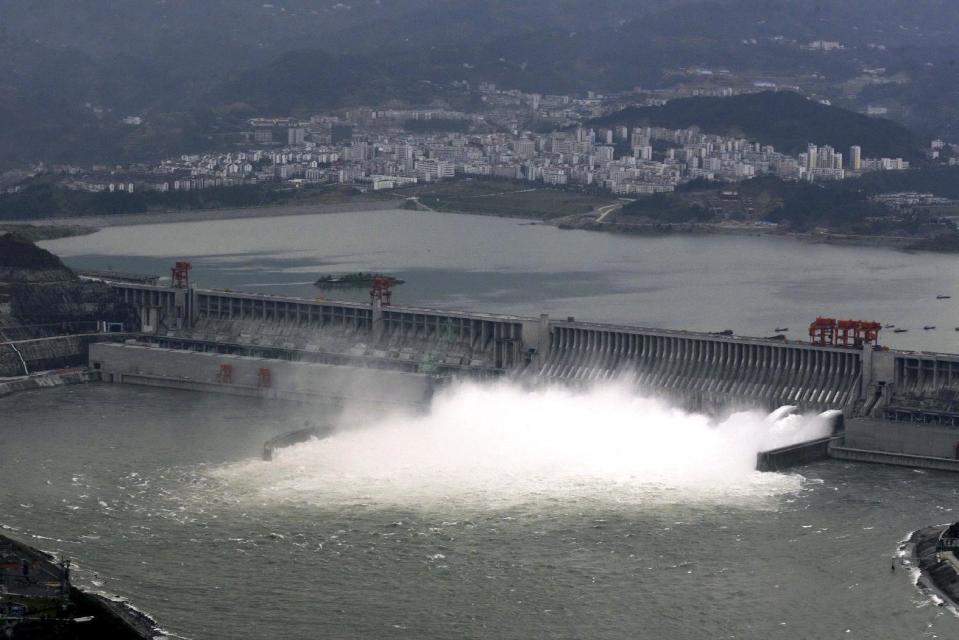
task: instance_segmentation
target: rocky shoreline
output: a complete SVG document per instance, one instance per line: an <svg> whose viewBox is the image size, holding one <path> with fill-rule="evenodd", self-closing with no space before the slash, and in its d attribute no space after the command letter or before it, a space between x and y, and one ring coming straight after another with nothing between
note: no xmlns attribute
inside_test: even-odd
<svg viewBox="0 0 959 640"><path fill-rule="evenodd" d="M17 566L17 571L6 570L0 574L0 635L8 638L29 640L43 638L56 638L60 640L90 640L106 638L121 640L160 640L169 637L151 616L135 608L124 598L76 587L71 582L71 562L67 559L62 560L8 536L0 535L0 562L5 567Z"/></svg>
<svg viewBox="0 0 959 640"><path fill-rule="evenodd" d="M959 615L959 561L953 551L936 551L940 537L951 525L945 524L922 528L913 532L900 546L900 557L909 565L914 566L916 572L915 584L922 592L926 593L935 604L948 607L954 614Z"/></svg>

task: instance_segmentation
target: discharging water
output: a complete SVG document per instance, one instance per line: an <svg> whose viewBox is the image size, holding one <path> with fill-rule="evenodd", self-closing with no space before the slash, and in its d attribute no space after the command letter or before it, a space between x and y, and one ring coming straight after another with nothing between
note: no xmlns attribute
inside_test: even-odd
<svg viewBox="0 0 959 640"><path fill-rule="evenodd" d="M542 495L567 500L601 494L616 501L645 502L652 492L720 499L776 486L788 490L798 488L799 478L755 473L756 453L829 435L830 423L817 415L803 416L784 411L768 415L758 411L739 412L718 420L680 410L616 384L573 390L558 387L524 388L511 383L486 384L466 383L441 391L425 414L394 413L376 417L345 415L335 421L336 428L331 436L278 451L272 464L249 463L222 470L220 477L267 494L291 495L314 501L353 503L359 495L375 504L445 504L467 501L508 505Z"/></svg>
<svg viewBox="0 0 959 640"><path fill-rule="evenodd" d="M0 400L0 521L4 529L42 548L67 553L79 562L78 581L125 595L180 635L195 638L728 638L950 638L959 633L959 620L920 597L905 571L889 572L897 541L918 525L954 519L955 476L893 468L828 463L802 468L800 474L757 474L749 469L757 449L817 433L816 420L741 414L714 423L610 386L586 391L463 386L439 396L428 414L336 413L329 409L165 390L94 385L31 392ZM257 459L263 441L308 420L338 424L334 437L282 450L273 464Z"/></svg>

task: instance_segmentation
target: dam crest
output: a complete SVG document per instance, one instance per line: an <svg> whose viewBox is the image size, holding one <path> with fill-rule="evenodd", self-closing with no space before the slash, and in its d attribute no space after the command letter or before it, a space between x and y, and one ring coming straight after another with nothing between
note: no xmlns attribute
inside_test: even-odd
<svg viewBox="0 0 959 640"><path fill-rule="evenodd" d="M951 412L959 407L959 355L895 351L871 344L849 347L788 341L551 319L547 316L530 317L333 301L115 281L109 283L121 299L139 311L138 339L143 344L186 352L238 356L417 375L436 385L455 377L479 378L524 377L578 384L625 378L642 387L697 409L709 410L745 406L771 409L794 404L804 411L842 410L847 417L880 417L926 423L959 425ZM211 384L225 385L223 369L212 365L207 372L194 372ZM271 370L270 388L275 390L280 381Z"/></svg>

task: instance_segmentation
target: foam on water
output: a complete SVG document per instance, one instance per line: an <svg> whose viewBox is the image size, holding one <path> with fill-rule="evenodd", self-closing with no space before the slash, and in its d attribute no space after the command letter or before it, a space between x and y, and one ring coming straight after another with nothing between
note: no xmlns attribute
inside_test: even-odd
<svg viewBox="0 0 959 640"><path fill-rule="evenodd" d="M618 501L720 499L777 495L799 489L802 479L797 475L761 474L754 470L757 452L828 435L829 424L821 417L797 415L786 407L768 415L758 411L740 412L718 421L701 414L687 412L616 383L577 390L562 387L526 388L510 383L483 384L462 383L438 393L427 412L416 415L396 413L353 425L348 417L332 436L279 450L272 462L244 462L218 469L213 475L233 487L235 494L274 499L305 499L312 502L395 503L419 504L452 498L490 502L582 496Z"/></svg>

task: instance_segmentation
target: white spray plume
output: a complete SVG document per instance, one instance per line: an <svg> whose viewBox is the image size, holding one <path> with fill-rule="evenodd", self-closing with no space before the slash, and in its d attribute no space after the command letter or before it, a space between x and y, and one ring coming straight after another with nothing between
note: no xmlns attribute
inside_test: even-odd
<svg viewBox="0 0 959 640"><path fill-rule="evenodd" d="M480 384L463 382L438 393L427 414L385 416L337 430L333 435L277 451L273 462L232 465L217 474L238 488L246 485L261 497L294 498L320 502L419 503L450 499L493 502L574 495L600 496L615 500L630 500L664 492L679 498L791 492L799 487L800 477L755 472L756 453L828 435L830 426L824 417L798 415L788 406L770 414L754 411L736 413L721 421L679 409L618 383L583 389L552 387L529 389L510 383Z"/></svg>

